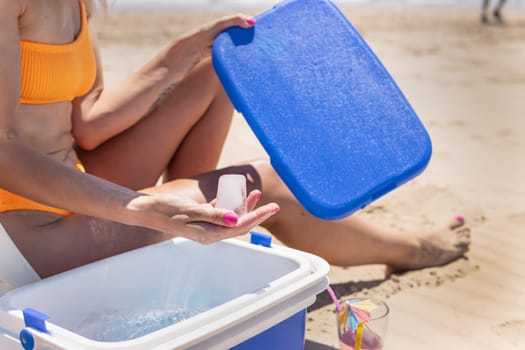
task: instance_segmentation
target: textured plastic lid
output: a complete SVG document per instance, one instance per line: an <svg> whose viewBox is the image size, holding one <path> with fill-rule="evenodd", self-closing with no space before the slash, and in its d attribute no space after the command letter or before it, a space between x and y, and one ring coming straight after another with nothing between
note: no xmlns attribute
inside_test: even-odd
<svg viewBox="0 0 525 350"><path fill-rule="evenodd" d="M425 128L392 78L358 32L333 3L326 0L293 0L283 2L256 17L257 24L252 29L230 28L218 37L213 47L213 62L219 78L235 107L245 118L271 159L272 165L303 206L312 214L325 219L334 219L346 216L419 174L426 167L431 155L431 142Z"/></svg>

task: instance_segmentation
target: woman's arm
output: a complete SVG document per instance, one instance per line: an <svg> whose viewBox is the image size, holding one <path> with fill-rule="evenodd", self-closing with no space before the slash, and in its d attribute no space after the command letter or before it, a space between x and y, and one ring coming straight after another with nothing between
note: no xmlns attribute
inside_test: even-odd
<svg viewBox="0 0 525 350"><path fill-rule="evenodd" d="M119 189L94 177L86 176L51 158L39 151L23 143L19 138L16 127L17 121L22 119L19 101L20 95L20 82L21 74L18 18L22 13L23 9L20 0L0 0L0 170L0 187L46 204L69 209L96 216L101 216L102 210L113 209L113 214L117 220L125 220L125 205L140 194L124 189ZM82 201L70 200L75 198L82 198ZM112 195L101 196L104 192Z"/></svg>
<svg viewBox="0 0 525 350"><path fill-rule="evenodd" d="M239 217L231 211L214 207L210 204L201 204L191 199L169 194L146 195L114 184L100 178L73 169L19 142L14 138L5 138L3 134L0 143L0 180L0 187L47 205L63 208L77 213L106 219L132 225L141 226L178 236L185 237L203 243L210 243L244 234L279 211L277 204L268 204L254 209L260 195L257 190L250 193L247 200L249 213Z"/></svg>
<svg viewBox="0 0 525 350"><path fill-rule="evenodd" d="M240 218L236 224L231 219L236 216L233 212L172 195L147 195L127 189L94 176L78 171L26 144L18 137L15 121L22 118L19 101L20 89L20 56L18 18L21 10L19 0L0 0L0 187L44 204L66 209L76 213L102 218L127 224L142 226L206 243L245 233L275 213L278 207L274 204L261 207ZM251 193L250 200L253 209L257 193ZM225 220L229 214L230 220Z"/></svg>
<svg viewBox="0 0 525 350"><path fill-rule="evenodd" d="M198 62L210 55L212 45L217 35L229 26L251 27L254 23L253 19L243 15L236 15L219 19L201 27L176 39L138 71L133 74L126 80L111 88L104 88L95 30L91 27L91 34L98 63L97 78L91 92L75 101L75 112L73 116L73 132L77 142L82 149L90 150L133 125L145 116L157 99L165 90L181 81Z"/></svg>

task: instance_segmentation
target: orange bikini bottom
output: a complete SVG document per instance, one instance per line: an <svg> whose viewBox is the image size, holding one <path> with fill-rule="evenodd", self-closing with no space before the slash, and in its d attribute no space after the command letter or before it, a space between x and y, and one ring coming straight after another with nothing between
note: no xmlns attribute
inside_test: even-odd
<svg viewBox="0 0 525 350"><path fill-rule="evenodd" d="M47 212L56 214L62 216L67 216L72 213L66 210L45 205L31 200L0 188L0 213L5 212L16 210L33 210ZM85 172L83 165L79 162L77 162L76 167L79 171Z"/></svg>

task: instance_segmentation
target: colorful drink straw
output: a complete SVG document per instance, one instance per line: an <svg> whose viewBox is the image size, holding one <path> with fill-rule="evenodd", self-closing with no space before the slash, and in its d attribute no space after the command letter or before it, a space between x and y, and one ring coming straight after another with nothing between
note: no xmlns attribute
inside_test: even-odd
<svg viewBox="0 0 525 350"><path fill-rule="evenodd" d="M331 287L327 285L327 290L335 305L338 315L339 324L344 326L346 332L349 328L355 335L355 350L361 350L364 328L367 323L370 322L371 316L370 312L378 306L368 299L355 299L347 301L342 307L335 293Z"/></svg>

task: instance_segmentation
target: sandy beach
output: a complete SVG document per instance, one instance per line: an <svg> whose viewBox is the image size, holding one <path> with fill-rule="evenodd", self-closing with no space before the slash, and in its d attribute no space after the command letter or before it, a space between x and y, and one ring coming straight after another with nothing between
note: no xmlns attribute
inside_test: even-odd
<svg viewBox="0 0 525 350"><path fill-rule="evenodd" d="M479 22L479 9L415 8L373 8L358 6L344 8L344 12L361 33L394 78L427 128L433 141L433 155L429 166L422 175L357 213L380 225L408 230L441 228L452 216L464 215L472 231L472 246L466 256L445 266L420 270L384 278L384 266L332 267L329 276L333 288L342 299L364 294L385 299L390 307L389 328L385 346L386 350L425 349L525 349L525 144L525 11L509 10L505 12L506 24L482 26ZM182 31L221 14L206 12L117 12L111 11L97 18L107 85L117 81L136 69L168 41ZM324 292L308 310L306 350L338 349L333 304ZM221 166L266 155L241 115L236 115L221 160Z"/></svg>

